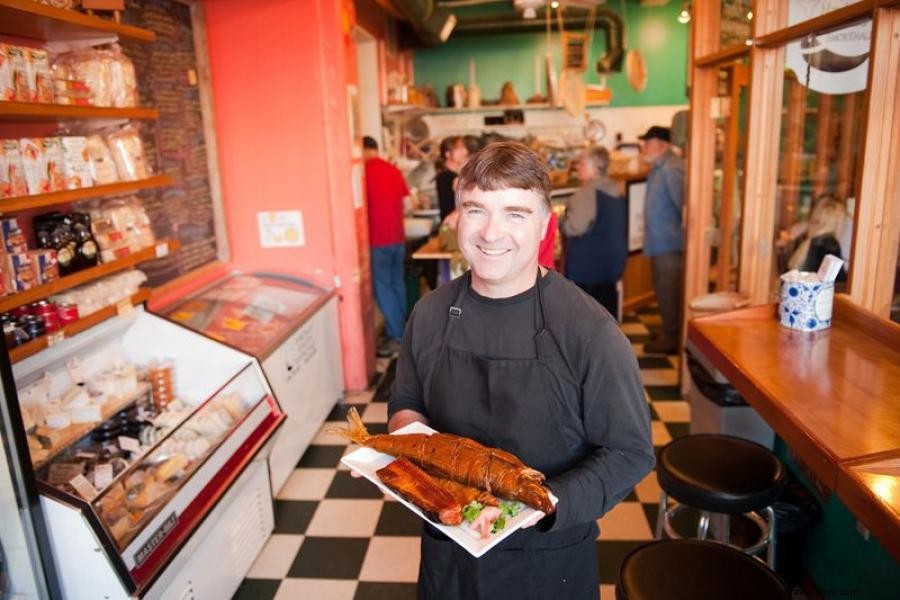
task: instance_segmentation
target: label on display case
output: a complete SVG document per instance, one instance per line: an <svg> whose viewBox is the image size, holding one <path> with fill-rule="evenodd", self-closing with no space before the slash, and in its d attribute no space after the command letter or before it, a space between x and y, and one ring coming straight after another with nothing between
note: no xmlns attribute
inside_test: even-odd
<svg viewBox="0 0 900 600"><path fill-rule="evenodd" d="M176 526L178 522L178 515L173 511L160 525L140 548L134 554L134 561L136 566L140 566L153 552Z"/></svg>

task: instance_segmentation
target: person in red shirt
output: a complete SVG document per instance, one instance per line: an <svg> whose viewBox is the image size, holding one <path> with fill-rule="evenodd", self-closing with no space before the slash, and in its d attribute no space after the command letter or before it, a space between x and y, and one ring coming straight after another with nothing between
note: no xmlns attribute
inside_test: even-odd
<svg viewBox="0 0 900 600"><path fill-rule="evenodd" d="M404 199L410 193L401 171L379 156L378 144L372 137L366 136L363 140L363 154L365 162L365 172L373 287L376 301L386 320L386 340L379 349L379 355L388 356L397 353L404 331L406 316L406 295L404 271L405 249L405 237L403 221Z"/></svg>

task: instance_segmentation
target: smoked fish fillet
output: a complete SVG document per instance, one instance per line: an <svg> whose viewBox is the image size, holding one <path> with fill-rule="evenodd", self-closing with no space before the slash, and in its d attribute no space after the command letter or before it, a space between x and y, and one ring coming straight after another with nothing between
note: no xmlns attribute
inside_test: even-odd
<svg viewBox="0 0 900 600"><path fill-rule="evenodd" d="M415 465L403 458L397 458L388 465L376 471L376 474L385 485L405 499L419 507L428 518L435 522L453 526L461 524L463 520L462 506L451 493L437 484L432 477Z"/></svg>

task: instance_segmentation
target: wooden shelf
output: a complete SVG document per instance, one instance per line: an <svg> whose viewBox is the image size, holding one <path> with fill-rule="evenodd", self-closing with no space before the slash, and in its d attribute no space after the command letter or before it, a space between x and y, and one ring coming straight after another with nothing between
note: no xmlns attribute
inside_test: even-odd
<svg viewBox="0 0 900 600"><path fill-rule="evenodd" d="M130 396L123 398L115 398L108 401L101 407L101 420L96 422L72 424L60 430L61 436L55 446L47 450L40 451L39 458L32 457L33 468L37 470L44 466L54 457L88 434L118 412L126 408L147 393L150 387L147 382L139 382L137 392Z"/></svg>
<svg viewBox="0 0 900 600"><path fill-rule="evenodd" d="M121 38L144 42L153 42L156 38L156 32L89 15L73 10L60 9L45 5L33 0L0 0L0 34L22 37L44 41L68 41L99 38L104 34L115 35Z"/></svg>
<svg viewBox="0 0 900 600"><path fill-rule="evenodd" d="M119 306L115 305L104 308L65 326L60 330L63 334L63 339L67 339L117 315ZM9 354L11 363L16 363L42 351L49 346L49 341L55 334L50 334L31 340L22 345L10 349ZM150 298L151 292L148 288L142 288L135 294L131 296L130 301L132 306L141 304Z"/></svg>
<svg viewBox="0 0 900 600"><path fill-rule="evenodd" d="M158 110L146 107L121 108L32 103L16 102L0 102L0 122L49 122L79 119L127 119L154 120L158 118Z"/></svg>
<svg viewBox="0 0 900 600"><path fill-rule="evenodd" d="M423 115L463 114L480 113L501 113L507 110L519 110L523 111L538 110L549 110L564 111L563 107L545 103L534 103L532 104L504 105L483 105L479 107L425 107L413 105L383 105L382 112L384 118L401 116L406 118ZM598 108L610 106L608 102L590 102L586 104L586 108Z"/></svg>
<svg viewBox="0 0 900 600"><path fill-rule="evenodd" d="M131 268L140 263L157 258L157 248L162 245L166 245L166 254L160 254L163 256L178 249L179 243L173 240L160 240L153 246L121 259L79 271L73 274L61 278L53 282L7 296L0 299L0 312L6 312L18 307L43 299L49 296L94 280L104 276Z"/></svg>
<svg viewBox="0 0 900 600"><path fill-rule="evenodd" d="M0 213L4 213L29 209L63 204L80 200L104 196L127 193L142 190L168 186L172 184L172 178L167 175L158 175L146 179L109 184L43 194L0 199Z"/></svg>

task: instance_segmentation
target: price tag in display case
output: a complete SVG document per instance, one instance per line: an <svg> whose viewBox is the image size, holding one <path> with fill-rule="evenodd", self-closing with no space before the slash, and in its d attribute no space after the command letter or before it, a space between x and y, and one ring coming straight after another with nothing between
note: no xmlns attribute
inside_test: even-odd
<svg viewBox="0 0 900 600"><path fill-rule="evenodd" d="M48 347L53 346L64 341L65 337L65 332L61 330L47 336L47 343Z"/></svg>
<svg viewBox="0 0 900 600"><path fill-rule="evenodd" d="M169 252L169 247L168 242L159 242L155 248L156 258L162 258L168 256Z"/></svg>
<svg viewBox="0 0 900 600"><path fill-rule="evenodd" d="M130 298L126 298L119 301L116 306L118 316L125 318L131 316L134 312L134 307L132 303Z"/></svg>

